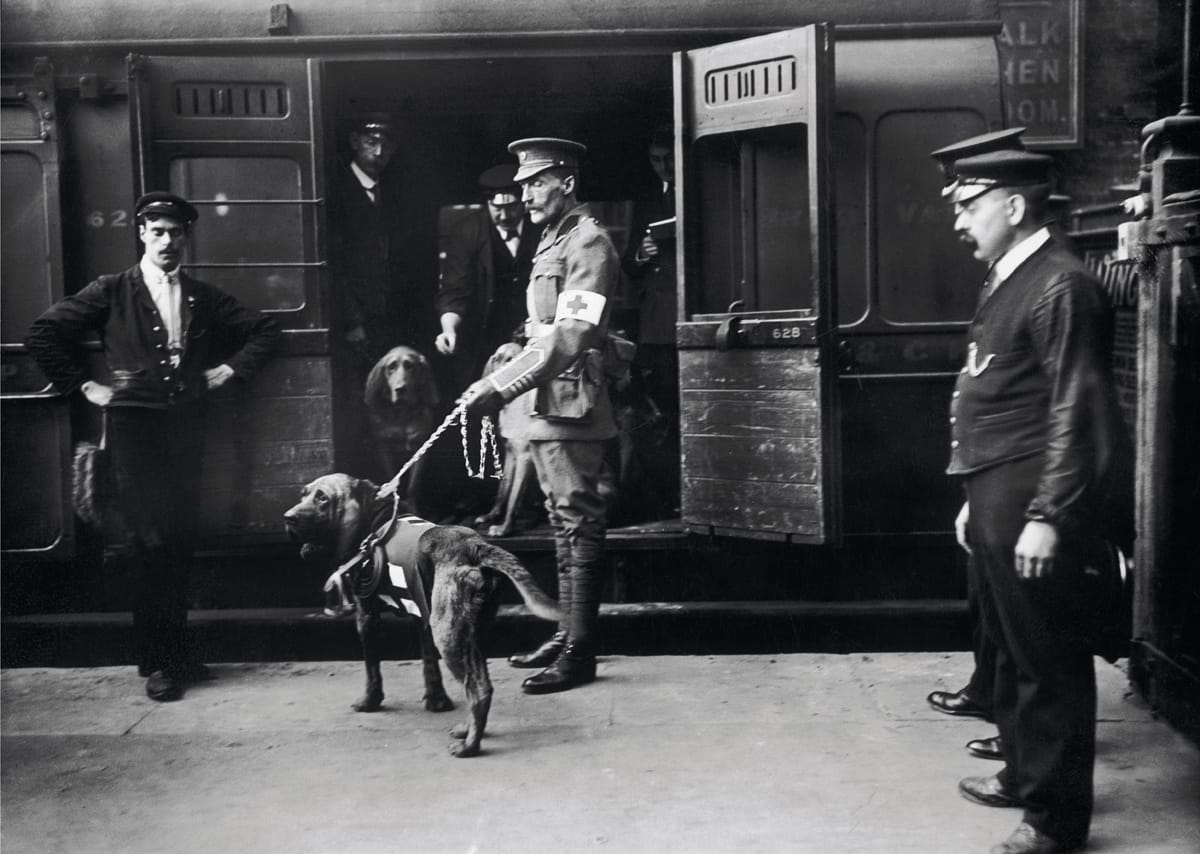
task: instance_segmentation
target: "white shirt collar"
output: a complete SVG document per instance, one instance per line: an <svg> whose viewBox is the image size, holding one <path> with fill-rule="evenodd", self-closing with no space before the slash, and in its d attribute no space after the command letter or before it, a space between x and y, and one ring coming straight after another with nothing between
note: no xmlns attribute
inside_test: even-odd
<svg viewBox="0 0 1200 854"><path fill-rule="evenodd" d="M1009 249L994 265L995 282L996 286L1004 281L1026 260L1046 243L1050 237L1048 229L1043 227Z"/></svg>
<svg viewBox="0 0 1200 854"><path fill-rule="evenodd" d="M351 161L351 170L365 191L373 191L378 183L377 179L373 178L363 171L356 162Z"/></svg>
<svg viewBox="0 0 1200 854"><path fill-rule="evenodd" d="M170 281L168 274L149 260L144 254L139 261L139 266L145 281L152 294L157 300L157 294L161 292ZM178 277L178 267L174 272Z"/></svg>

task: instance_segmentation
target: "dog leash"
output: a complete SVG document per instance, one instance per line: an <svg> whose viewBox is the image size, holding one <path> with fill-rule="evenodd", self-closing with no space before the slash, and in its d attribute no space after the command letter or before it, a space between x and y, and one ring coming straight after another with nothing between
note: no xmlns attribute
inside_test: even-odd
<svg viewBox="0 0 1200 854"><path fill-rule="evenodd" d="M398 496L398 484L403 477L424 455L433 446L443 433L457 421L461 424L462 443L465 466L469 476L480 479L485 478L490 458L491 477L498 479L502 472L495 434L495 428L491 417L486 415L482 417L480 443L480 462L478 470L473 469L469 451L466 410L465 401L454 408L394 476L378 490L377 497Z"/></svg>
<svg viewBox="0 0 1200 854"><path fill-rule="evenodd" d="M338 588L345 604L349 602L351 590L359 594L368 589L373 590L378 584L380 574L376 552L380 544L390 538L400 519L404 516L398 485L403 477L457 420L461 425L462 445L465 464L469 477L484 479L490 461L491 477L499 479L502 470L495 435L494 423L490 416L483 416L481 425L479 469L472 468L469 450L467 408L465 402L455 407L395 475L377 491L377 498L393 497L393 510L388 523L382 528L368 535L361 544L358 554L335 569L324 585L325 592ZM359 575L353 574L356 569L367 571Z"/></svg>

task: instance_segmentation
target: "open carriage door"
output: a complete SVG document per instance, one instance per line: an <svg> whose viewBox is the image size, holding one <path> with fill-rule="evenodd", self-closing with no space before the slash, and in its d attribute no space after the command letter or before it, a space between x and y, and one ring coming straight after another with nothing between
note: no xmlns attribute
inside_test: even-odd
<svg viewBox="0 0 1200 854"><path fill-rule="evenodd" d="M332 379L328 309L323 298L326 277L321 139L317 100L319 64L313 60L277 58L212 58L130 56L129 63L135 190L168 189L190 200L200 212L183 266L190 275L220 287L247 306L271 313L285 330L280 350L250 388L218 392L209 411L200 512L200 532L207 542L280 538L279 510L290 505L300 485L333 468Z"/></svg>
<svg viewBox="0 0 1200 854"><path fill-rule="evenodd" d="M822 544L838 542L837 452L834 418L836 321L834 310L833 209L829 141L834 72L832 27L815 25L675 55L676 160L680 291L677 337L680 363L683 522L691 531Z"/></svg>

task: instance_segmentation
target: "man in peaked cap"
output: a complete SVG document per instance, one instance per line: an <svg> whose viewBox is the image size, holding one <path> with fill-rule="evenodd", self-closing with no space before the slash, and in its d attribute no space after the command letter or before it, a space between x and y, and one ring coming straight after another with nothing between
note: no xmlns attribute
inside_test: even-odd
<svg viewBox="0 0 1200 854"><path fill-rule="evenodd" d="M434 340L438 352L453 359L455 395L480 376L485 360L501 345L522 336L525 317L525 293L541 229L528 220L521 198L521 188L514 178L517 167L511 162L487 168L478 179L484 206L443 208L441 218L439 289L435 303L442 332Z"/></svg>
<svg viewBox="0 0 1200 854"><path fill-rule="evenodd" d="M339 289L342 295L342 334L357 356L362 375L388 348L400 342L394 329L396 272L400 218L396 199L384 184L384 174L398 148L395 122L388 114L369 113L357 116L351 122L348 139L351 156L339 178L335 209L334 251Z"/></svg>
<svg viewBox="0 0 1200 854"><path fill-rule="evenodd" d="M974 670L966 686L956 692L934 691L927 696L927 702L933 708L948 715L985 718L992 721L992 694L995 659L995 650L983 629L979 610L978 581L969 576L967 605L972 629L972 648L974 660ZM1026 128L1017 127L974 136L935 150L931 154L942 170L944 181L943 195L948 196L952 192L956 182L955 161L963 158L1005 150L1025 150L1021 137ZM991 759L1003 759L1001 743L998 737L971 740L967 744L967 750L974 755Z"/></svg>
<svg viewBox="0 0 1200 854"><path fill-rule="evenodd" d="M399 124L391 114L373 112L353 116L345 128L349 156L331 180L330 199L332 286L338 302L337 353L346 357L336 359L338 399L336 409L341 433L350 437L346 469L377 479L389 479L395 472L382 471L362 394L371 369L393 345L426 345L432 328L431 307L435 282L435 211L431 209L433 194L422 190L414 170L399 175Z"/></svg>
<svg viewBox="0 0 1200 854"><path fill-rule="evenodd" d="M992 854L1048 854L1079 849L1087 840L1093 803L1096 695L1091 624L1116 560L1105 536L1131 541L1131 446L1118 406L1111 368L1112 310L1102 287L1086 267L1050 235L1046 227L1052 158L1024 151L1000 151L958 159L949 199L954 206L956 233L990 269L987 284L968 334L968 357L952 395L949 474L961 479L967 496L956 527L978 583L982 624L996 650L993 709L1003 747L1004 767L996 776L964 778L958 788L966 799L989 806L1022 808L1024 820Z"/></svg>
<svg viewBox="0 0 1200 854"><path fill-rule="evenodd" d="M606 441L617 435L606 375L608 324L619 271L619 259L609 235L576 199L579 161L586 148L577 142L552 138L515 140L508 148L519 158L514 179L522 184L522 200L532 222L544 229L534 260L527 292L527 345L514 361L473 384L462 397L469 409L480 410L499 404L521 408L522 434L513 437L528 440L555 535L559 598L566 616L554 636L537 650L509 659L514 666L546 668L522 683L529 694L562 691L592 681L595 675L596 631L602 576L602 562L607 510L599 489Z"/></svg>
<svg viewBox="0 0 1200 854"><path fill-rule="evenodd" d="M139 238L146 248L138 264L118 274L102 276L46 311L31 326L25 345L45 375L63 395L81 391L87 402L103 409L104 433L116 509L123 530L104 532L111 537L122 536L134 574L133 619L139 674L147 678L146 695L157 701L179 700L185 684L209 675L192 650L187 634L188 587L195 537L204 430L203 412L208 393L234 380L248 381L270 356L280 333L274 320L244 306L220 290L179 271L197 211L185 198L157 190L137 199L135 210ZM107 376L93 380L77 345L94 334L102 341ZM232 354L218 342L236 344Z"/></svg>
<svg viewBox="0 0 1200 854"><path fill-rule="evenodd" d="M986 133L971 137L940 148L930 153L942 170L944 181L943 197L948 195L957 177L955 166L956 161L969 157L1005 150L1023 151L1025 147L1021 138L1026 129L1022 127L1015 127Z"/></svg>

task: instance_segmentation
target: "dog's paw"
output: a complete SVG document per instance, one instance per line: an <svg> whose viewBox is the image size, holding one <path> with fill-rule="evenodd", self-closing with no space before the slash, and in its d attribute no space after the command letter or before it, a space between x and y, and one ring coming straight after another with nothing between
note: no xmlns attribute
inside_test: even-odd
<svg viewBox="0 0 1200 854"><path fill-rule="evenodd" d="M449 732L450 736L455 739L461 740L465 739L469 731L469 725L466 723L460 723L451 728Z"/></svg>
<svg viewBox="0 0 1200 854"><path fill-rule="evenodd" d="M513 533L511 527L501 524L488 526L487 535L490 537L505 537Z"/></svg>
<svg viewBox="0 0 1200 854"><path fill-rule="evenodd" d="M453 702L445 693L438 695L427 695L423 697L424 708L430 712L445 712L453 710L455 706Z"/></svg>
<svg viewBox="0 0 1200 854"><path fill-rule="evenodd" d="M382 709L382 702L385 697L381 694L377 695L369 694L364 696L352 705L353 710L357 712L374 712Z"/></svg>
<svg viewBox="0 0 1200 854"><path fill-rule="evenodd" d="M480 755L480 745L476 743L468 745L465 741L457 740L449 742L448 749L450 754L456 758L468 758Z"/></svg>

